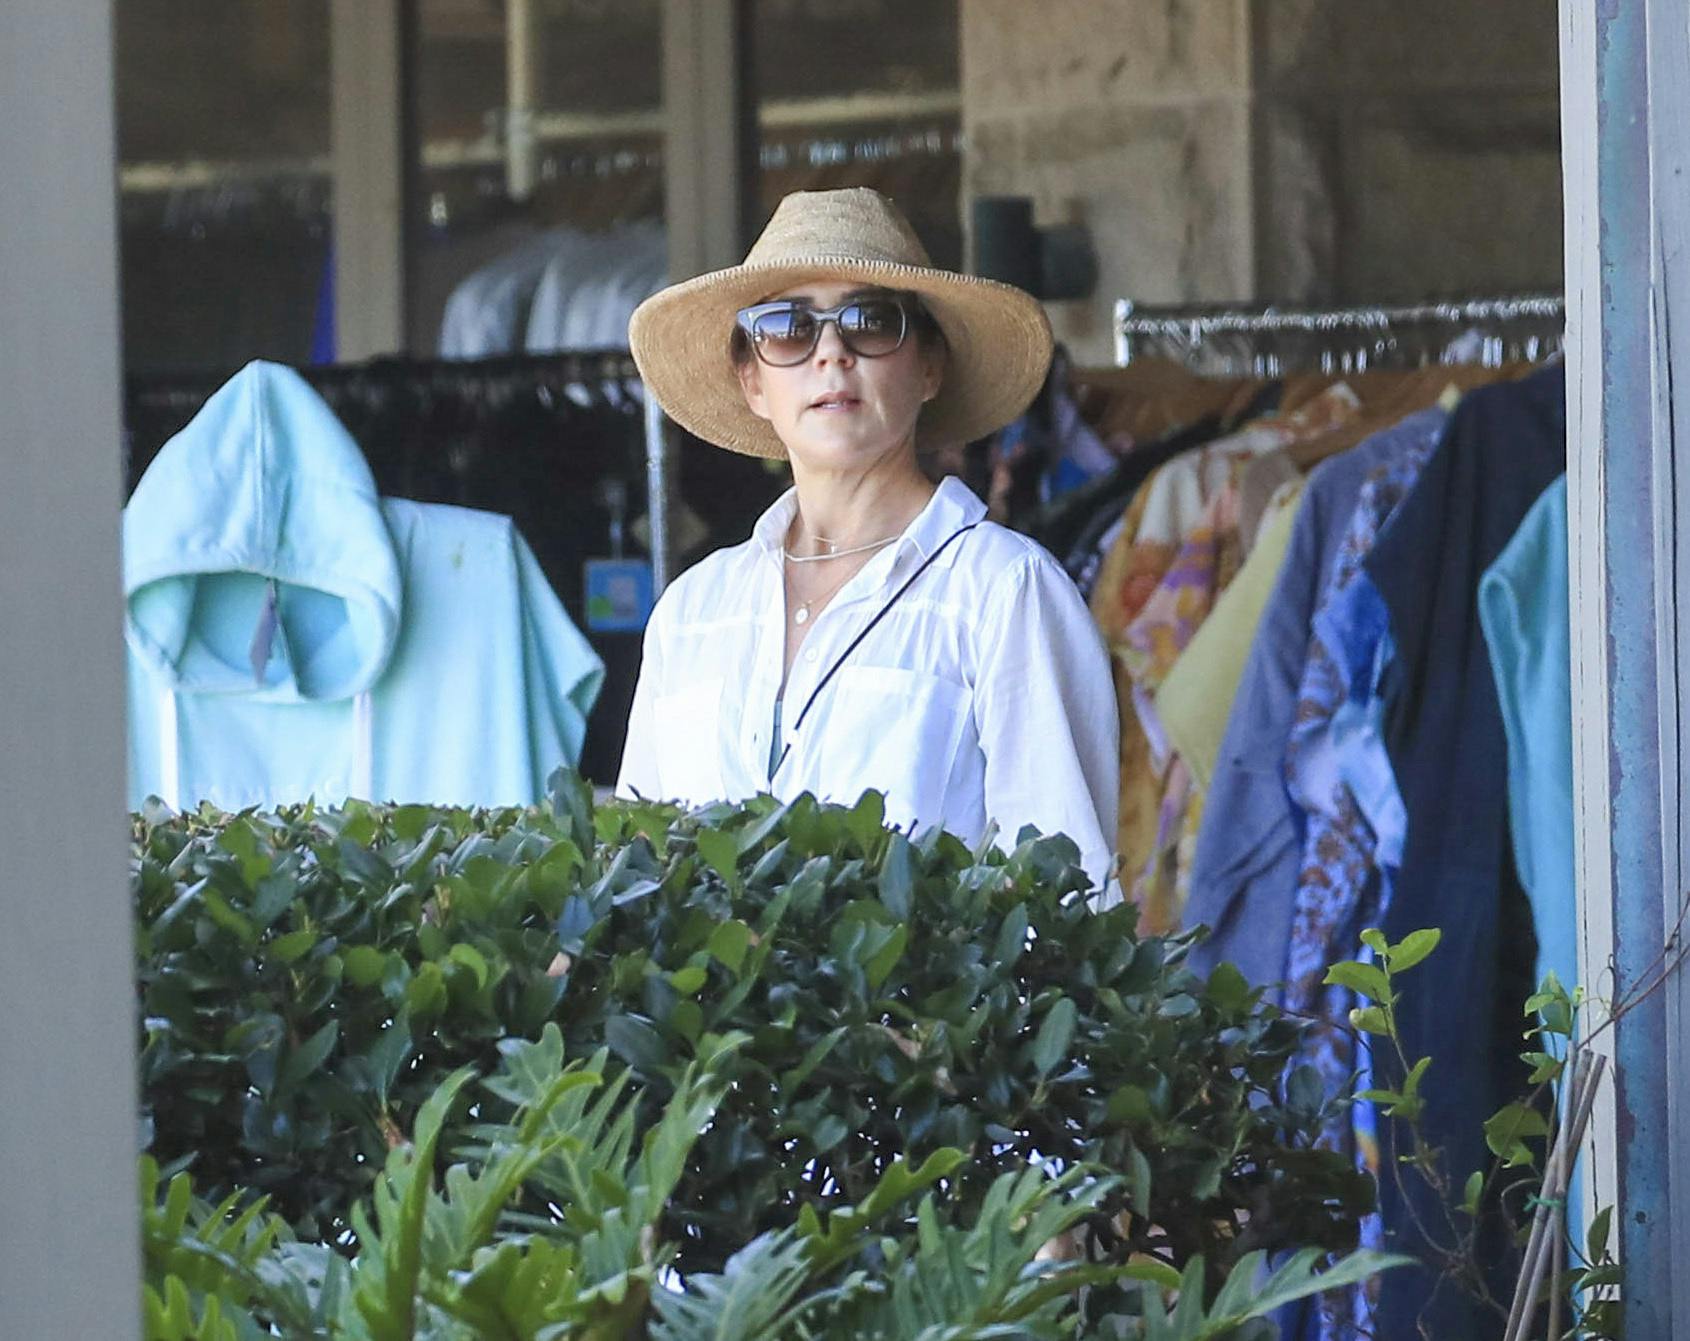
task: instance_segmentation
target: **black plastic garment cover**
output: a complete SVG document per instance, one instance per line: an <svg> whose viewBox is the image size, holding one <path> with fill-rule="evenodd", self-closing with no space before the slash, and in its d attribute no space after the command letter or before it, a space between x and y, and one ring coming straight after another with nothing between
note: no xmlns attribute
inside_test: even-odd
<svg viewBox="0 0 1690 1341"><path fill-rule="evenodd" d="M1477 586L1545 488L1566 469L1565 370L1559 366L1467 395L1452 417L1444 439L1365 563L1389 609L1397 655L1385 680L1385 741L1408 816L1407 841L1383 929L1393 942L1419 927L1442 928L1442 943L1426 967L1404 976L1398 1018L1408 1058L1434 1057L1425 1085L1424 1138L1443 1152L1453 1188L1489 1161L1482 1124L1500 1105L1526 1092L1521 1012L1536 959L1528 904L1516 878L1507 832L1506 744L1490 661L1477 614ZM1385 1273L1377 1336L1412 1338L1422 1317L1432 1337L1475 1339L1501 1335L1503 1324L1433 1272L1413 1269ZM1425 1182L1405 1169L1399 1191L1386 1144L1380 1199L1391 1247L1417 1253L1414 1217L1449 1241L1448 1215ZM1506 1302L1512 1292L1507 1225L1494 1217L1480 1241L1493 1289Z"/></svg>
<svg viewBox="0 0 1690 1341"><path fill-rule="evenodd" d="M621 375L628 355L613 353L527 356L474 361L379 359L363 364L300 369L360 445L382 495L482 509L513 517L569 613L607 664L605 684L588 726L580 767L588 778L609 785L617 774L640 658L639 633L597 634L586 627L583 587L584 562L609 553L610 515L597 485L612 478L625 483L629 521L645 512L644 412ZM708 526L710 546L742 538L782 485L758 460L688 442L678 449L679 493ZM186 424L230 374L214 372L131 378L126 403L128 489L167 440Z"/></svg>

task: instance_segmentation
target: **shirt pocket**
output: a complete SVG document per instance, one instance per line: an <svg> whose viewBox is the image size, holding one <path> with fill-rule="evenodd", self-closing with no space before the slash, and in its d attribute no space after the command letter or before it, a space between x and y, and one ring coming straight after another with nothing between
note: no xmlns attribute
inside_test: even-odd
<svg viewBox="0 0 1690 1341"><path fill-rule="evenodd" d="M716 678L694 682L656 697L653 706L653 722L656 734L654 749L663 799L694 806L725 799L721 754L720 716L724 679Z"/></svg>
<svg viewBox="0 0 1690 1341"><path fill-rule="evenodd" d="M822 799L852 804L867 789L879 790L887 797L887 821L895 823L943 824L948 814L946 789L971 710L972 696L967 687L953 680L916 671L886 667L842 667L829 690L826 719L817 734L817 791Z"/></svg>

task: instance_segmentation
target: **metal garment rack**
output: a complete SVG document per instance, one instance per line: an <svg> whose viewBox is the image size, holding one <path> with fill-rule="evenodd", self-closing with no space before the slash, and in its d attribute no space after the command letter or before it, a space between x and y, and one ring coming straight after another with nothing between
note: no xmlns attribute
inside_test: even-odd
<svg viewBox="0 0 1690 1341"><path fill-rule="evenodd" d="M1343 373L1449 364L1496 366L1515 361L1537 362L1560 351L1564 343L1565 301L1557 295L1530 295L1397 306L1357 306L1320 309L1267 306L1250 308L1218 305L1156 306L1118 299L1113 320L1117 366L1152 357L1167 359L1201 373L1226 376L1268 376L1299 371Z"/></svg>
<svg viewBox="0 0 1690 1341"><path fill-rule="evenodd" d="M654 597L661 595L673 577L671 496L674 484L673 460L669 447L665 414L648 387L644 394L644 431L646 452L648 516Z"/></svg>

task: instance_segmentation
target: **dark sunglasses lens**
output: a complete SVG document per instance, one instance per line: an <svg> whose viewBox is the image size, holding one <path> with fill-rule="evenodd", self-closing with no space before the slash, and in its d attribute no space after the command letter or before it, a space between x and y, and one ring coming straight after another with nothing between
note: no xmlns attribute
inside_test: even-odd
<svg viewBox="0 0 1690 1341"><path fill-rule="evenodd" d="M854 352L865 357L878 357L892 353L902 344L905 331L905 314L901 305L892 300L867 300L847 305L840 317L841 334Z"/></svg>
<svg viewBox="0 0 1690 1341"><path fill-rule="evenodd" d="M753 324L753 335L758 353L765 361L778 366L788 366L802 362L807 358L816 341L816 323L808 311L796 306L759 313Z"/></svg>

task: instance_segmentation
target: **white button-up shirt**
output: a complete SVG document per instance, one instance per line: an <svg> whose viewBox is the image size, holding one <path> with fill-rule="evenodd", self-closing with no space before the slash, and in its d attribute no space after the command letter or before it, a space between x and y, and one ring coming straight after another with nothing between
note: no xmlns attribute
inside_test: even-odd
<svg viewBox="0 0 1690 1341"><path fill-rule="evenodd" d="M1099 889L1111 875L1118 800L1118 707L1108 657L1086 605L1059 563L1030 539L983 519L986 506L955 478L947 479L896 543L875 555L815 617L781 695L786 629L782 545L798 503L790 490L759 519L750 541L709 555L666 590L650 619L617 792L692 805L771 792L786 801L807 790L822 800L852 804L871 787L885 794L887 822L920 829L939 824L974 847L995 821L1000 846L1012 847L1024 824L1072 838ZM840 665L798 725L806 702L847 648L913 573L960 528L980 523L949 545ZM777 695L790 753L769 778Z"/></svg>

